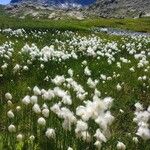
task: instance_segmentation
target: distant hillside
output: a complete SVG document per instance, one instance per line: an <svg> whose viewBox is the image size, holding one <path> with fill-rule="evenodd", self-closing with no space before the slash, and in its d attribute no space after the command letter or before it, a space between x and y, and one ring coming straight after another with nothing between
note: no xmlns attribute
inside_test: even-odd
<svg viewBox="0 0 150 150"><path fill-rule="evenodd" d="M10 10L9 12L12 12L12 15L14 12L14 16L17 12L17 14L21 13L23 15L33 14L33 16L37 15L38 13L38 16L43 16L43 8L38 11L37 6L41 5L47 8L53 6L55 6L55 8L51 11L52 15L50 15L50 18L62 18L61 16L61 12L58 16L60 17L53 17L57 6L60 6L57 8L63 8L72 9L77 11L77 18L84 18L81 16L97 16L107 18L128 18L128 17L132 18L141 17L150 16L150 0L11 0L11 4L17 3L20 4L27 3L25 4L29 3L31 4L28 8L28 5L19 5L19 7L15 7ZM80 7L84 5L88 5L88 6L84 8ZM31 5L36 6L36 10L35 12L35 8L31 7ZM49 11L45 13L48 15L49 13ZM72 15L75 17L76 15L76 13ZM65 13L68 17L68 13L66 12ZM75 9L77 8L81 8L83 9ZM24 14L21 12L25 12Z"/></svg>
<svg viewBox="0 0 150 150"><path fill-rule="evenodd" d="M96 0L96 2L92 5L91 5L87 11L89 11L91 13L97 14L97 15L105 17L121 17L119 18L126 17L134 17L147 16L145 15L150 16L150 0Z"/></svg>

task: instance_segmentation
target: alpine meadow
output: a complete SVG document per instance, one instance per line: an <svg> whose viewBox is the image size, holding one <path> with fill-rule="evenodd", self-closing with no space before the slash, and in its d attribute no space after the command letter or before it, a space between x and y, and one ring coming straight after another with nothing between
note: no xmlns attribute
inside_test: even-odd
<svg viewBox="0 0 150 150"><path fill-rule="evenodd" d="M88 1L88 6L83 6L75 1L66 1L54 3L45 0L24 2L24 1L12 1L7 5L0 5L0 150L150 150L150 11L150 2L145 1L145 7L140 8L141 4L134 12L135 6L131 3L122 3L123 0L118 0L112 1L108 0L98 0L95 2ZM128 10L122 11L129 6ZM136 7L142 1L140 0ZM108 9L111 12L107 13Z"/></svg>

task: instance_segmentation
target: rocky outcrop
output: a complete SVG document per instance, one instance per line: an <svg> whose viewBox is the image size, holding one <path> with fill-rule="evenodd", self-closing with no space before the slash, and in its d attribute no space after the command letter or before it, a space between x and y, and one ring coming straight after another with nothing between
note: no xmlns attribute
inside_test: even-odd
<svg viewBox="0 0 150 150"><path fill-rule="evenodd" d="M85 16L84 12L83 12L79 9L61 9L56 7L48 6L50 7L43 6L36 4L36 5L29 3L16 3L18 4L8 5L5 8L6 12L12 16L14 16L18 17L22 19L29 16L36 19L42 18L46 19L45 18L53 20L66 19L73 19L82 20L88 16Z"/></svg>

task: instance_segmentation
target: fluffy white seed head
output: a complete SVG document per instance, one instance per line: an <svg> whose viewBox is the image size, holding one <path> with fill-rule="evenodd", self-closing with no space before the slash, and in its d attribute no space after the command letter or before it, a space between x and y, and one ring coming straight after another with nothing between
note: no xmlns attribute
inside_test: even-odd
<svg viewBox="0 0 150 150"><path fill-rule="evenodd" d="M26 105L29 105L30 103L30 96L28 95L26 96L22 99L22 103Z"/></svg>
<svg viewBox="0 0 150 150"><path fill-rule="evenodd" d="M36 114L40 114L41 112L40 106L38 104L34 104L33 108L32 109Z"/></svg>
<svg viewBox="0 0 150 150"><path fill-rule="evenodd" d="M49 116L49 109L46 108L42 110L42 113L44 117L48 118Z"/></svg>
<svg viewBox="0 0 150 150"><path fill-rule="evenodd" d="M16 132L16 127L12 124L8 127L8 131L12 133L12 132Z"/></svg>
<svg viewBox="0 0 150 150"><path fill-rule="evenodd" d="M22 134L18 134L16 138L17 138L17 141L21 142L23 139L23 135Z"/></svg>
<svg viewBox="0 0 150 150"><path fill-rule="evenodd" d="M30 100L32 104L33 104L37 103L38 99L38 97L34 95L32 96L31 96Z"/></svg>
<svg viewBox="0 0 150 150"><path fill-rule="evenodd" d="M42 117L40 117L37 122L39 122L37 123L41 126L45 126L46 124L46 120Z"/></svg>
<svg viewBox="0 0 150 150"><path fill-rule="evenodd" d="M46 132L45 133L46 137L50 139L51 138L55 138L56 134L55 135L55 130L51 128L48 128Z"/></svg>
<svg viewBox="0 0 150 150"><path fill-rule="evenodd" d="M35 137L36 136L32 135L28 138L32 141L34 141Z"/></svg>
<svg viewBox="0 0 150 150"><path fill-rule="evenodd" d="M126 149L126 145L125 147L124 143L118 141L117 145L117 149L120 150L125 150Z"/></svg>
<svg viewBox="0 0 150 150"><path fill-rule="evenodd" d="M7 116L10 118L14 118L14 112L13 114L12 110L10 110L7 112Z"/></svg>
<svg viewBox="0 0 150 150"><path fill-rule="evenodd" d="M137 144L139 142L137 137L133 137L132 139L135 144Z"/></svg>
<svg viewBox="0 0 150 150"><path fill-rule="evenodd" d="M5 96L5 97L7 100L11 100L12 99L12 95L10 93L6 93Z"/></svg>
<svg viewBox="0 0 150 150"><path fill-rule="evenodd" d="M33 89L34 95L41 95L41 91L36 85Z"/></svg>

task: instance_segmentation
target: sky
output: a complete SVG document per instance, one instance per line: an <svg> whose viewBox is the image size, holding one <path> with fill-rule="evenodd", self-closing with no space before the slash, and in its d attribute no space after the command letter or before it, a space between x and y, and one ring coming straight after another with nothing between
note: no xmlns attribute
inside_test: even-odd
<svg viewBox="0 0 150 150"><path fill-rule="evenodd" d="M75 1L78 3L84 4L88 4L95 1L96 0L72 0ZM0 4L8 4L10 1L11 0L0 0ZM65 0L59 0L60 1L64 2L63 1ZM59 1L57 0L55 0L57 1Z"/></svg>
<svg viewBox="0 0 150 150"><path fill-rule="evenodd" d="M10 1L11 0L0 0L0 4L8 4Z"/></svg>

